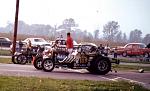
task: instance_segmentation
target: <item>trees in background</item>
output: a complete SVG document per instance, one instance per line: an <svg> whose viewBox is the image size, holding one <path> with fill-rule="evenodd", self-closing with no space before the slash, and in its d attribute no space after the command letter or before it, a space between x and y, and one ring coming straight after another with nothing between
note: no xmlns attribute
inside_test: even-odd
<svg viewBox="0 0 150 91"><path fill-rule="evenodd" d="M100 31L98 29L93 32L94 34L94 38L97 39L99 38L99 33Z"/></svg>
<svg viewBox="0 0 150 91"><path fill-rule="evenodd" d="M103 31L100 31L99 29L92 31L94 32L89 32L86 30L82 30L78 27L79 25L75 21L73 18L67 18L69 19L64 19L61 25L55 25L55 26L40 24L33 24L31 25L27 24L23 21L19 21L18 34L32 35L39 36L45 36L49 37L50 40L53 40L57 38L58 36L63 35L65 38L67 32L71 32L72 35L75 40L79 42L91 42L102 41L101 37L100 39L100 32L103 32L103 39L106 40L107 40L107 42L123 43L132 42L142 42L146 44L150 43L150 34L146 34L142 39L142 31L138 29L135 29L130 32L129 39L127 37L126 33L122 33L122 32L123 31L119 30L120 26L117 21L111 21L104 25L103 27ZM11 35L13 32L13 25L12 23L8 23L6 27L0 27L0 32L9 33Z"/></svg>
<svg viewBox="0 0 150 91"><path fill-rule="evenodd" d="M77 24L76 24L75 20L72 18L67 19L63 20L62 25L58 26L58 29L64 29L70 31L72 27L77 27L79 25Z"/></svg>
<svg viewBox="0 0 150 91"><path fill-rule="evenodd" d="M142 34L141 30L137 29L136 29L132 31L131 30L129 38L129 42L142 42Z"/></svg>
<svg viewBox="0 0 150 91"><path fill-rule="evenodd" d="M119 23L115 21L112 21L108 22L108 23L104 25L103 30L103 35L104 39L106 39L108 41L114 41L116 35L119 31L119 27L121 27L117 24Z"/></svg>
<svg viewBox="0 0 150 91"><path fill-rule="evenodd" d="M123 41L122 32L120 31L119 30L114 39L115 42L122 42Z"/></svg>
<svg viewBox="0 0 150 91"><path fill-rule="evenodd" d="M129 42L128 41L126 33L123 33L123 42L125 43Z"/></svg>
<svg viewBox="0 0 150 91"><path fill-rule="evenodd" d="M144 38L143 39L143 44L144 42L147 46L150 42L150 34L146 34Z"/></svg>

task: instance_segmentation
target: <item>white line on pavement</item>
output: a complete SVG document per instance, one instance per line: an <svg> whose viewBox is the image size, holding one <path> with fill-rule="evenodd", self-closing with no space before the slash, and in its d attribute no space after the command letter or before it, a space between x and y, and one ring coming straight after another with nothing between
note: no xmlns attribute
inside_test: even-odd
<svg viewBox="0 0 150 91"><path fill-rule="evenodd" d="M71 69L67 69L67 70L76 72L83 73L85 73L80 70Z"/></svg>
<svg viewBox="0 0 150 91"><path fill-rule="evenodd" d="M121 79L126 80L130 82L142 84L144 85L145 83L138 81L126 78L122 77L117 77L117 79L115 80Z"/></svg>
<svg viewBox="0 0 150 91"><path fill-rule="evenodd" d="M115 81L115 80L105 77L101 76L97 76L107 80L114 81Z"/></svg>
<svg viewBox="0 0 150 91"><path fill-rule="evenodd" d="M140 84L145 85L145 83L138 81L126 78L122 77L117 77L113 78L113 79L101 76L98 77L100 77L107 80L114 81L118 81L120 79L121 80L125 80L133 83L137 83Z"/></svg>

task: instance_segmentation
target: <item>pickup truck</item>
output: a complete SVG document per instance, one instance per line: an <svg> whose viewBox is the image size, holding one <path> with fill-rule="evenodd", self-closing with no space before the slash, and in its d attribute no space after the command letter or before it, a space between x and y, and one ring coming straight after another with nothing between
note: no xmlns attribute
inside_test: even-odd
<svg viewBox="0 0 150 91"><path fill-rule="evenodd" d="M117 48L117 53L118 55L122 55L123 57L130 56L141 56L141 55L145 57L149 57L150 55L150 48L146 48L146 45L143 43L129 43L127 44L123 47Z"/></svg>

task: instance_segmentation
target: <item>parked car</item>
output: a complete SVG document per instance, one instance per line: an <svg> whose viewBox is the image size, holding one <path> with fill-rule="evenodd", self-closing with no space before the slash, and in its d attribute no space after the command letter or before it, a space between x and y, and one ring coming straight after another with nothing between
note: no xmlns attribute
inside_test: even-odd
<svg viewBox="0 0 150 91"><path fill-rule="evenodd" d="M0 37L0 47L10 47L11 43L11 40L8 38L4 37Z"/></svg>
<svg viewBox="0 0 150 91"><path fill-rule="evenodd" d="M123 47L117 48L117 54L124 56L124 57L129 56L138 56L143 55L144 57L148 57L150 53L150 49L145 47L147 46L143 43L129 43L127 44Z"/></svg>
<svg viewBox="0 0 150 91"><path fill-rule="evenodd" d="M22 42L26 42L27 43L29 39L31 42L31 46L34 46L41 45L39 46L43 45L47 45L51 44L42 38L27 38Z"/></svg>

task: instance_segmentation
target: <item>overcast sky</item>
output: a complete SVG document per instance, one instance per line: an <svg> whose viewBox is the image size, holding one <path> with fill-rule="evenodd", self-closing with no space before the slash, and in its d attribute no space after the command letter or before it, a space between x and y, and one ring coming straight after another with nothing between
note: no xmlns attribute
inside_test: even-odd
<svg viewBox="0 0 150 91"><path fill-rule="evenodd" d="M118 22L120 26L120 30L129 34L131 30L138 29L140 29L143 33L143 35L150 33L150 0L20 0L20 4L19 19L25 21L25 23L30 24L49 24L53 26L56 25L60 25L64 19L68 18L72 18L75 19L75 22L78 23L80 28L84 30L91 31L95 30L96 29L100 29L101 32L103 28L103 25L110 21L115 20L113 21L118 21ZM15 6L16 0L0 0L0 27L4 27L6 26L8 22L14 22L15 16Z"/></svg>

